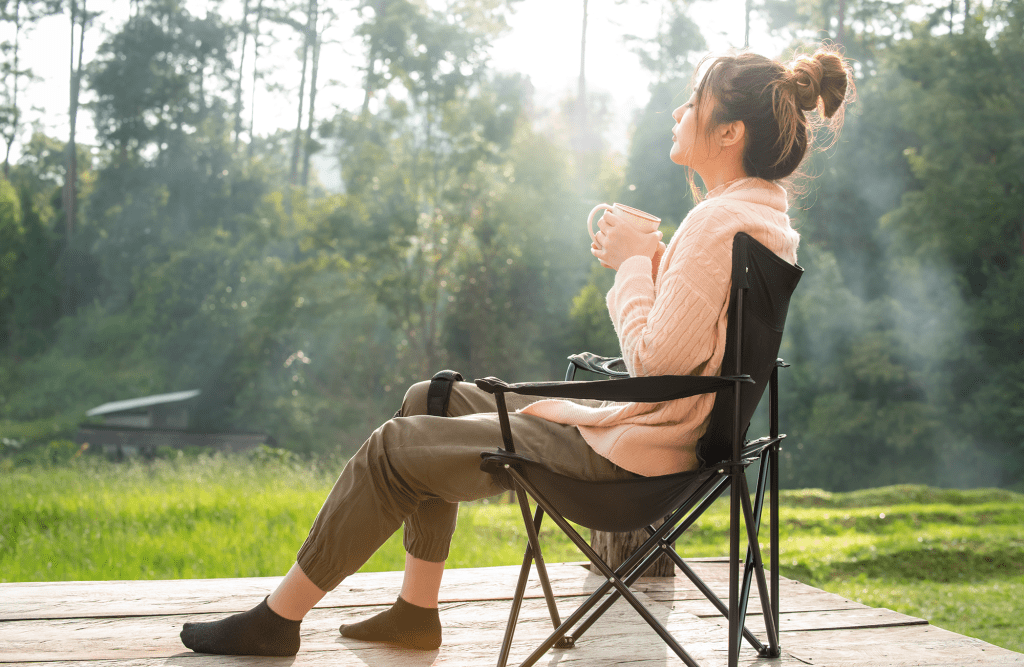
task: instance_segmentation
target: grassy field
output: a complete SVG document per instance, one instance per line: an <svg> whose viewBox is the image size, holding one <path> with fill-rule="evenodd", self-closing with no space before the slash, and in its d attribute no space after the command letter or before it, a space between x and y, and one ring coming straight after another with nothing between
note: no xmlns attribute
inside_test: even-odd
<svg viewBox="0 0 1024 667"><path fill-rule="evenodd" d="M287 460L227 458L176 459L116 465L86 457L68 466L7 468L0 477L0 581L197 578L278 575L287 570L338 470L338 465L310 465ZM885 607L929 620L936 625L1018 651L1024 651L1020 630L1024 596L1024 495L998 490L955 491L921 487L891 487L841 494L811 490L783 492L782 574L874 606ZM516 507L491 501L464 505L449 561L450 568L520 563L525 539ZM678 548L688 556L724 555L727 551L727 507L718 505ZM404 557L399 533L364 566L364 572L401 569ZM545 555L550 562L583 559L567 541L554 534L548 521L545 531L551 540Z"/></svg>

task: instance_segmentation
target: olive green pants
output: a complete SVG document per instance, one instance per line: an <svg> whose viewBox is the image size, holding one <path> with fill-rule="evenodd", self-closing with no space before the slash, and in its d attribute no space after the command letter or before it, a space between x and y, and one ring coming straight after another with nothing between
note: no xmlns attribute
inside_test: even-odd
<svg viewBox="0 0 1024 667"><path fill-rule="evenodd" d="M459 503L501 494L512 482L480 471L480 453L502 447L501 431L493 397L470 383L454 383L446 417L427 415L427 381L409 388L399 416L378 427L347 464L322 507L296 559L301 569L321 590L330 591L356 570L405 522L404 545L409 554L424 561L441 562L447 559L451 538L455 530ZM511 413L537 399L506 393L516 451L570 476L593 480L627 479L637 477L594 452L575 427L553 423L534 416Z"/></svg>

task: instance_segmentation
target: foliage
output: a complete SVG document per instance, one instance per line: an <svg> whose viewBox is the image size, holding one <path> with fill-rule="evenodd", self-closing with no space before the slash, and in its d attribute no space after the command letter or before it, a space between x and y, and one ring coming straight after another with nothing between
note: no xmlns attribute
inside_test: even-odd
<svg viewBox="0 0 1024 667"><path fill-rule="evenodd" d="M627 35L624 40L627 44L631 44L640 61L640 65L655 75L655 86L678 79L684 79L692 74L691 55L707 50L707 45L699 27L688 14L688 3L684 0L670 0L662 5L662 11L657 32L653 39L647 39L632 35Z"/></svg>
<svg viewBox="0 0 1024 667"><path fill-rule="evenodd" d="M964 308L964 339L981 343L966 346L943 358L944 368L959 398L951 418L990 452L1010 451L1008 476L1019 477L1024 471L1024 429L1020 422L1021 373L1024 369L1024 339L1018 314L1024 307L1024 235L1020 213L1024 208L1024 187L1018 175L1024 171L1024 124L1018 111L1024 100L1024 86L1019 76L1024 43L1009 27L990 43L978 27L945 37L921 36L902 45L894 56L905 82L896 101L900 107L903 127L913 138L905 153L917 186L903 196L901 204L882 219L883 227L892 229L905 251L920 262L948 266L956 277L956 290ZM991 448L997 442L1008 446Z"/></svg>
<svg viewBox="0 0 1024 667"><path fill-rule="evenodd" d="M569 314L573 325L572 334L573 349L580 352L590 351L601 356L615 356L619 346L618 340L606 306L605 295L611 287L613 276L598 266L591 268L590 280L573 299Z"/></svg>
<svg viewBox="0 0 1024 667"><path fill-rule="evenodd" d="M8 322L12 315L13 303L17 297L15 289L19 265L19 252L24 244L25 230L23 224L20 202L14 189L9 182L3 180L0 184L0 335L7 339L13 323Z"/></svg>
<svg viewBox="0 0 1024 667"><path fill-rule="evenodd" d="M994 37L983 34L981 17L958 34L936 34L927 23L913 28L913 36L896 41L873 56L879 72L859 83L860 99L848 115L841 143L827 159L812 161L807 170L819 177L807 190L795 215L802 235L801 260L809 269L793 303L783 355L794 367L782 380L786 429L796 435L786 450L785 483L843 489L913 481L958 486L1019 483L1022 473L1019 426L1021 338L1018 317L1022 260L1021 231L1021 117L1010 110L1020 105L1021 80L1008 72L1019 67L1020 31L993 19Z"/></svg>
<svg viewBox="0 0 1024 667"><path fill-rule="evenodd" d="M84 79L100 145L77 147L77 200L65 201L66 144L36 132L0 184L0 437L19 444L25 463L55 440L70 439L85 410L106 401L198 387L204 393L190 429L263 430L295 453L353 452L371 430L394 412L406 387L444 367L519 380L559 378L565 355L582 349L614 356L617 344L603 299L615 275L595 266L581 220L598 199L632 204L661 216L667 238L693 205L684 173L667 159L672 110L684 99L703 41L682 1L666 0L654 40L625 39L652 74L651 99L636 116L628 155L616 157L598 138L610 101L594 90L587 97L587 137L581 137L571 100L540 129L529 82L520 75L496 75L488 69L487 51L515 2L475 0L439 4L364 0L353 15L352 45L364 55L362 104L308 112L302 146L337 161L342 191L329 193L314 179L293 185L298 132L251 137L243 131L242 55L272 36L266 22L297 29L310 45L313 11L275 2L246 7L245 25L233 23L228 6L199 14L172 0L143 0L128 19L105 34ZM800 261L808 270L792 304L782 354L794 366L782 375L783 484L840 490L912 482L958 487L1024 484L1024 349L1022 345L1024 146L1021 0L961 8L939 3L861 0L783 3L754 3L776 33L795 41L825 34L842 40L856 67L859 101L850 107L840 143L805 166L810 177L794 182L791 214L802 237ZM0 18L30 25L39 13L67 8L22 0ZM251 85L260 87L276 65L258 62ZM20 71L11 43L0 55L7 72Z"/></svg>

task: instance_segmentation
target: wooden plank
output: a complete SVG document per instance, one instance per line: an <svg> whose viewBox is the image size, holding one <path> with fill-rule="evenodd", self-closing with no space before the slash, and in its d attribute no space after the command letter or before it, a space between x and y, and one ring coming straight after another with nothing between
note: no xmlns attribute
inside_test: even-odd
<svg viewBox="0 0 1024 667"><path fill-rule="evenodd" d="M401 583L401 572L360 574L347 579L303 624L303 648L295 659L202 656L185 650L177 636L185 620L212 620L256 604L280 579L274 578L147 582L80 582L0 585L0 614L42 615L42 619L0 621L0 664L21 667L204 667L216 665L341 667L379 665L402 667L493 665L507 618L510 596L520 567L450 570L445 576L442 616L446 641L439 651L419 652L341 638L336 626L366 617L392 603ZM1024 655L927 625L924 621L883 609L872 609L792 580L782 579L782 659L760 661L747 645L741 653L740 664L782 667L829 665L836 667L1024 667ZM638 580L639 597L704 667L726 665L726 623L686 578L680 577ZM633 609L621 600L583 637L577 649L550 652L540 664L577 666L629 664L637 667L682 665ZM549 567L562 615L566 614L604 579L575 564L557 564ZM551 624L543 600L529 599L524 603L513 650L514 665L550 632ZM723 558L692 562L713 589L725 593L729 565ZM750 628L763 637L756 595L751 598ZM540 596L535 574L531 581L531 595ZM120 610L128 612L121 619L102 615Z"/></svg>
<svg viewBox="0 0 1024 667"><path fill-rule="evenodd" d="M877 628L912 625L927 625L928 621L882 608L861 607L855 609L780 613L780 624L782 632ZM751 631L763 640L766 636L763 616L759 613L754 614L748 613L746 624ZM727 628L728 620L719 614L706 619ZM682 609L690 611L686 603L677 603Z"/></svg>
<svg viewBox="0 0 1024 667"><path fill-rule="evenodd" d="M198 612L232 613L246 610L259 603L280 582L281 577L220 579L59 582L0 584L0 621L15 620L184 614ZM519 566L451 569L445 572L441 600L445 602L479 599L511 599L520 570ZM353 574L322 600L318 607L373 606L393 603L401 587L402 571ZM555 564L548 565L550 579L560 595L589 594L604 579L575 564ZM527 597L542 597L539 581L534 572L527 590Z"/></svg>
<svg viewBox="0 0 1024 667"><path fill-rule="evenodd" d="M50 619L26 621L10 621L0 624L0 642L7 660L100 659L165 656L188 650L181 645L178 635L184 622L216 620L224 614L207 613L178 616L139 616L119 618ZM446 645L478 642L480 635L499 634L507 620L509 603L503 601L465 601L440 605ZM384 610L387 606L367 607L362 606L313 610L302 623L302 650L327 650L340 639L337 630L340 624L351 623ZM540 633L552 627L546 605L540 601L527 601L521 613L517 634ZM566 598L561 606L563 613L576 606L585 598ZM671 613L662 605L657 605L665 618ZM622 628L615 626L609 629L614 633L622 633ZM612 610L617 612L622 605L616 605ZM131 642L124 642L125 637L133 638Z"/></svg>
<svg viewBox="0 0 1024 667"><path fill-rule="evenodd" d="M693 601L688 611L699 616L710 617L719 615L718 611L686 576L677 571L676 577L642 577L635 582L632 589L643 592L652 599L664 602ZM780 577L780 600L782 612L839 610L844 609L863 609L867 606L845 598L784 577ZM727 601L729 586L729 570L727 558L713 558L685 559L688 564L723 601ZM749 612L760 613L760 601L756 585L752 585L749 597Z"/></svg>
<svg viewBox="0 0 1024 667"><path fill-rule="evenodd" d="M497 646L474 645L461 647L457 650L424 652L403 650L391 647L338 647L328 652L301 652L293 658L260 658L236 656L201 656L189 654L169 657L90 661L65 661L18 663L0 663L9 667L365 667L493 667L497 658ZM548 667L622 667L674 667L684 663L673 654L666 654L653 642L632 648L613 638L601 638L569 650L552 650L537 663ZM806 667L807 663L787 654L776 660L759 659L752 654L740 657L740 667ZM726 667L728 658L723 654L693 653L702 667ZM508 664L517 666L528 654L514 652ZM1004 667L999 664L984 667Z"/></svg>
<svg viewBox="0 0 1024 667"><path fill-rule="evenodd" d="M252 578L6 583L0 585L0 621L13 620L183 614L197 611L223 613L239 612L252 607L277 586L282 577L256 577ZM450 569L445 572L441 593L443 602L489 599L511 599L520 570L518 566ZM320 602L319 608L392 604L400 589L403 574L399 572L356 573L344 581ZM604 579L593 573L582 563L554 563L547 566L557 595L589 595ZM641 578L633 589L647 592L659 600L698 599L702 597L692 583L680 575L675 578ZM722 576L728 577L728 562L710 559L693 561L693 567L717 590L727 590L727 584L718 585ZM534 569L527 590L527 598L541 598L542 592ZM52 604L59 598L61 605Z"/></svg>
<svg viewBox="0 0 1024 667"><path fill-rule="evenodd" d="M781 642L784 650L812 665L840 665L844 667L963 667L969 665L988 667L1006 667L1024 665L1024 655L930 625L913 625L896 627L817 631L783 632Z"/></svg>
<svg viewBox="0 0 1024 667"><path fill-rule="evenodd" d="M442 648L435 652L406 651L383 645L342 638L337 631L338 624L355 620L377 612L380 608L315 609L302 624L303 647L295 660L210 657L199 656L184 649L176 636L183 621L208 619L216 615L147 617L116 619L68 619L6 622L0 625L0 644L4 645L3 664L85 665L104 664L139 667L156 664L201 667L208 664L246 665L250 664L331 665L338 667L372 664L389 665L493 665L507 618L508 605L500 601L450 603L441 608L446 637ZM622 663L664 665L669 653L650 627L627 604L620 602L592 627L575 650L552 652L544 664L613 665ZM643 597L639 598L696 656L708 657L710 665L725 664L720 658L727 637L723 628ZM544 601L530 599L523 605L512 656L520 660L552 630ZM579 597L564 600L563 613L583 599ZM789 658L775 665L797 665L802 663ZM131 646L126 646L125 637L132 637ZM679 662L673 655L669 660Z"/></svg>
<svg viewBox="0 0 1024 667"><path fill-rule="evenodd" d="M841 596L790 580L780 580L780 612L817 611L866 608L866 605L850 600ZM687 609L698 616L707 617L719 615L718 611L688 580L683 584L675 588L659 587L653 590L644 587L639 582L633 588L640 590L653 599L664 602L684 602L689 605ZM755 586L750 591L748 607L749 613L760 613L760 599ZM728 586L711 586L712 590L725 604L728 600Z"/></svg>

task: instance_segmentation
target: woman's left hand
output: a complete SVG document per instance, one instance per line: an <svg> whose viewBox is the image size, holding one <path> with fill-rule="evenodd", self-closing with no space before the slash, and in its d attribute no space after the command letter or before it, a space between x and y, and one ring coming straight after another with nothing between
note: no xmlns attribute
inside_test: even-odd
<svg viewBox="0 0 1024 667"><path fill-rule="evenodd" d="M661 247L662 231L642 232L633 225L611 211L606 211L598 221L599 230L596 234L597 243L592 243L591 251L604 267L618 270L622 263L630 257L641 255L653 258Z"/></svg>

